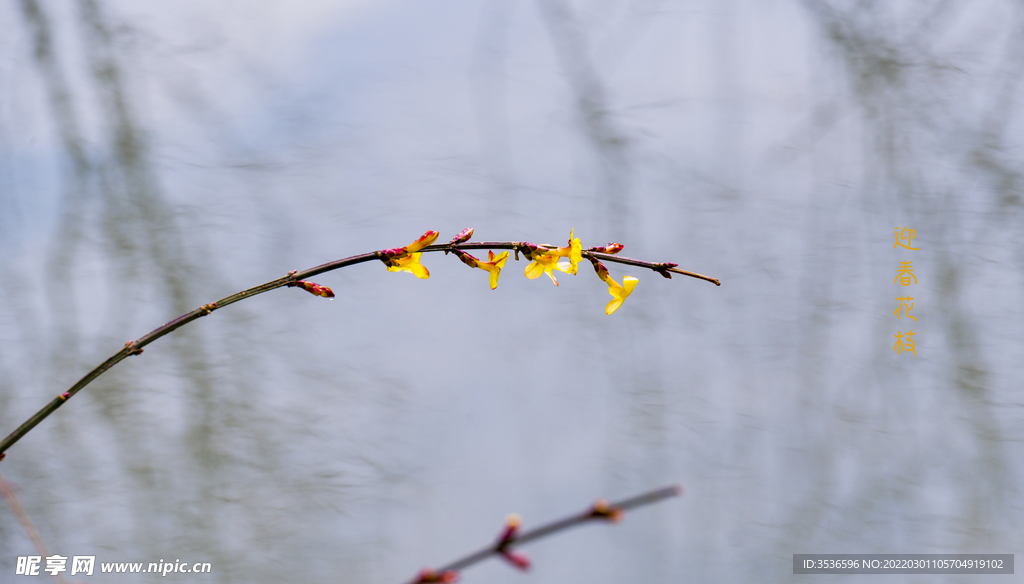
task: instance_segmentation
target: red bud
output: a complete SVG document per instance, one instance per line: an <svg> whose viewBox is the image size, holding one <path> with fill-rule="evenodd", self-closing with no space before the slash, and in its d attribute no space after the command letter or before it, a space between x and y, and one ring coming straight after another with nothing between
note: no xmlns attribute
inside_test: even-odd
<svg viewBox="0 0 1024 584"><path fill-rule="evenodd" d="M440 583L449 584L457 582L459 578L457 571L449 570L445 571L439 574L432 569L427 568L422 570L419 574L417 580L412 584L417 584Z"/></svg>
<svg viewBox="0 0 1024 584"><path fill-rule="evenodd" d="M289 287L300 287L314 295L326 298L333 298L335 295L330 288L312 282L308 282L299 280L288 284Z"/></svg>
<svg viewBox="0 0 1024 584"><path fill-rule="evenodd" d="M623 509L616 507L611 507L609 503L606 499L598 499L594 504L590 512L591 516L596 517L604 518L614 522L620 522L624 514Z"/></svg>
<svg viewBox="0 0 1024 584"><path fill-rule="evenodd" d="M502 550L501 553L502 557L519 569L525 571L529 569L531 563L528 557L524 554L508 550Z"/></svg>
<svg viewBox="0 0 1024 584"><path fill-rule="evenodd" d="M610 243L605 246L600 246L588 248L587 251L594 252L610 254L616 254L621 251L625 247L619 243Z"/></svg>
<svg viewBox="0 0 1024 584"><path fill-rule="evenodd" d="M469 240L473 234L473 228L467 228L457 234L448 244L451 245L465 242Z"/></svg>

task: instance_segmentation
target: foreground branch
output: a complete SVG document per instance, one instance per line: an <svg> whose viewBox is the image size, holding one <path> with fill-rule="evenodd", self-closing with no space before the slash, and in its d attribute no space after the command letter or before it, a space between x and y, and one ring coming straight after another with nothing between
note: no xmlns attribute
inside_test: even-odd
<svg viewBox="0 0 1024 584"><path fill-rule="evenodd" d="M300 287L318 296L333 297L333 292L328 288L304 280L340 268L379 259L392 271L410 271L423 279L430 276L417 260L422 252L454 252L465 262L494 271L500 271L500 264L496 269L493 262L480 262L461 250L488 249L514 250L517 261L520 252L530 259L546 262L549 275L557 253L567 258L573 253L594 263L600 277L608 282L619 304L630 293L608 277L601 260L650 269L669 279L672 272L721 285L717 279L692 272L678 269L674 263L657 263L616 256L623 246L617 243L581 250L578 239L570 239L575 248L520 242L492 242L466 243L472 234L472 229L466 229L448 244L430 245L437 237L437 231L430 231L410 246L376 251L341 259L301 271L292 271L285 276L234 294L198 308L177 318L133 341L128 341L122 349L91 371L65 392L57 396L0 442L0 461L9 448L83 388L127 357L141 354L145 346L183 326L230 304L282 287ZM494 285L497 280L496 274L493 278Z"/></svg>
<svg viewBox="0 0 1024 584"><path fill-rule="evenodd" d="M512 548L559 532L563 530L595 520L620 521L624 512L630 509L658 502L664 499L680 495L683 491L679 485L673 485L614 503L602 499L595 502L591 508L581 513L555 521L529 531L519 533L519 518L516 514L509 516L505 529L495 543L485 548L437 569L425 569L409 584L442 583L449 583L457 581L460 571L495 555L500 555L515 566L524 570L529 567L529 560L523 555L513 551Z"/></svg>
<svg viewBox="0 0 1024 584"><path fill-rule="evenodd" d="M589 250L581 252L584 258L601 260L654 270L669 278L664 272L670 272L706 281L720 287L721 281L715 278L690 271L679 269L675 263L656 263ZM487 249L501 249L514 250L517 254L529 252L533 245L526 242L477 242L452 245L434 245L424 248L423 252L434 251L451 251L455 248L462 250ZM553 250L558 247L548 244L541 244L534 247Z"/></svg>

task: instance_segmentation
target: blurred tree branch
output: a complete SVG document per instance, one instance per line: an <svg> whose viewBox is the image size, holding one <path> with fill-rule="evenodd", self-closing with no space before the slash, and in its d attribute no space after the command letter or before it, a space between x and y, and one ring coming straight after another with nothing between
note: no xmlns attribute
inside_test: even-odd
<svg viewBox="0 0 1024 584"><path fill-rule="evenodd" d="M425 569L409 584L424 584L434 582L456 582L460 571L496 555L501 555L516 567L526 571L530 564L528 558L511 550L513 548L595 520L620 521L624 512L631 509L659 502L667 498L678 496L682 493L682 488L676 484L616 502L611 503L603 499L598 500L588 509L580 513L554 521L531 530L520 533L518 529L520 521L518 515L509 515L503 533L495 543L437 569Z"/></svg>

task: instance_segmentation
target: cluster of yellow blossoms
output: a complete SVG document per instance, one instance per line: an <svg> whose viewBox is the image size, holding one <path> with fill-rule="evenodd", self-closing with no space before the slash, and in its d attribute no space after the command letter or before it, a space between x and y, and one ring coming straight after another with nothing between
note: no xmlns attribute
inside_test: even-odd
<svg viewBox="0 0 1024 584"><path fill-rule="evenodd" d="M517 248L531 261L523 272L528 279L535 279L546 273L557 287L558 282L554 274L555 270L573 275L577 274L579 262L584 258L581 240L571 230L567 246L555 248L527 243L518 244ZM429 271L420 262L423 249L431 245L437 240L439 232L431 230L407 246L380 251L379 256L391 272L409 272L421 279L429 278ZM606 283L613 298L606 306L606 314L611 314L617 310L637 285L639 279L625 275L622 285L615 281L601 262L593 256L588 256L599 278ZM488 261L483 261L460 249L445 249L455 254L468 266L488 271L491 290L496 289L500 273L509 256L508 250L497 255L488 250ZM590 248L586 251L614 254L624 249L621 244L614 243L607 246ZM469 240L473 232L471 227L457 234L448 245L455 245ZM561 261L564 257L569 261Z"/></svg>

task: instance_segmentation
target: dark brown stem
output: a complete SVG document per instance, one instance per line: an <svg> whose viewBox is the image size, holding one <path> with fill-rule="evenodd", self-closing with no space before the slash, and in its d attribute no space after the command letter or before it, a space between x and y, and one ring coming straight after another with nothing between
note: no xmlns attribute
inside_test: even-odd
<svg viewBox="0 0 1024 584"><path fill-rule="evenodd" d="M4 457L5 452L22 437L61 406L83 388L115 365L129 356L139 354L145 346L180 327L227 305L285 286L290 283L343 267L368 261L378 259L378 252L372 252L334 261L299 272L292 272L286 276L234 294L196 309L177 318L133 341L127 342L123 348L91 371L64 393L57 396L0 442L0 460Z"/></svg>
<svg viewBox="0 0 1024 584"><path fill-rule="evenodd" d="M719 280L711 277L694 272L678 269L674 264L658 263L648 262L620 256L601 253L583 251L584 258L593 257L599 260L608 261L650 269L660 273L667 272L675 273L710 282L718 286L722 285Z"/></svg>
<svg viewBox="0 0 1024 584"><path fill-rule="evenodd" d="M679 269L673 264L650 262L610 254L588 251L582 251L583 258L595 258L600 260L635 266L653 270L660 273L666 271L699 279L713 283L717 286L722 285L718 279L694 272ZM472 243L464 243L453 245L434 245L426 247L421 251L426 252L478 249L504 249L522 252L527 249L525 242L476 242ZM558 247L548 244L536 244L553 250Z"/></svg>
<svg viewBox="0 0 1024 584"><path fill-rule="evenodd" d="M301 280L344 267L383 258L385 249L341 259L301 271L289 272L286 276L234 294L198 308L171 321L136 340L127 342L123 348L91 371L65 392L56 397L12 432L0 442L0 461L7 450L43 420L59 408L79 391L108 370L129 356L141 354L145 346L180 327L230 304L282 287L292 285ZM718 279L677 269L674 264L648 262L601 253L584 251L583 256L651 269L668 277L667 272L673 272L708 281L720 286ZM421 251L430 252L475 249L504 249L513 250L517 253L531 249L526 242L480 242L428 246ZM545 245L538 246L553 249L555 246Z"/></svg>
<svg viewBox="0 0 1024 584"><path fill-rule="evenodd" d="M595 520L608 520L617 521L622 513L630 509L658 502L670 497L680 496L683 488L677 484L616 502L600 501L590 508L580 513L549 523L528 531L501 538L493 544L435 570L424 571L437 577L450 572L458 573L466 568L510 549L554 534L569 528ZM429 581L422 572L419 578L410 582L410 584L419 584Z"/></svg>

